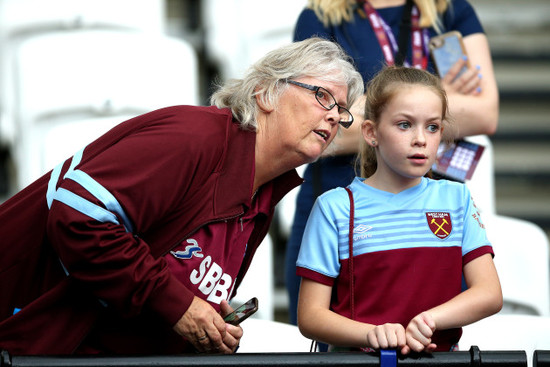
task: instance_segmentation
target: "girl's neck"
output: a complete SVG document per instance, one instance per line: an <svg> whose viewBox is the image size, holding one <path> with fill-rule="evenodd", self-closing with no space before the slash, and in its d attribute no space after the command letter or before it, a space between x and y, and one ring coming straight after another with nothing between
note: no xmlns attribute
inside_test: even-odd
<svg viewBox="0 0 550 367"><path fill-rule="evenodd" d="M371 176L363 181L364 183L376 189L383 191L392 193L397 194L408 189L417 185L422 181L422 177L414 178L410 178L402 177L398 178L394 177L393 178L385 177L378 172L376 172Z"/></svg>

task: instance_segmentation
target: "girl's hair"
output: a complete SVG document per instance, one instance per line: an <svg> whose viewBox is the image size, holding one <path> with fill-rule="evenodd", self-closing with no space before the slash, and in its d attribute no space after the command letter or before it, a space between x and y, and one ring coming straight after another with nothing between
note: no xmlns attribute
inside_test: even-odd
<svg viewBox="0 0 550 367"><path fill-rule="evenodd" d="M312 9L325 26L338 25L345 21L350 22L353 18L353 12L357 10L362 11L361 0L308 0L308 7ZM440 17L450 6L450 0L413 0L419 9L421 15L420 20L420 26L424 28L434 27L439 34L442 31Z"/></svg>
<svg viewBox="0 0 550 367"><path fill-rule="evenodd" d="M430 88L434 93L440 97L442 105L441 115L444 126L448 125L449 121L448 103L446 94L441 84L440 78L429 72L421 69L393 66L382 69L367 85L366 99L364 115L365 120L370 120L376 125L379 123L380 117L386 107L404 84L424 86ZM375 148L362 141L358 157L360 172L360 177L369 177L376 171L377 165ZM442 139L447 142L452 141L451 134L443 134Z"/></svg>
<svg viewBox="0 0 550 367"><path fill-rule="evenodd" d="M276 106L281 93L289 87L285 80L303 77L313 77L323 81L348 86L347 101L349 107L364 92L364 86L362 78L353 65L351 60L338 44L319 38L310 38L303 41L291 43L270 52L250 67L246 73L243 79L232 79L218 89L211 97L211 103L220 108L227 107L231 109L234 117L240 122L242 127L246 129L256 130L258 109L255 97L262 98L263 102L270 106Z"/></svg>

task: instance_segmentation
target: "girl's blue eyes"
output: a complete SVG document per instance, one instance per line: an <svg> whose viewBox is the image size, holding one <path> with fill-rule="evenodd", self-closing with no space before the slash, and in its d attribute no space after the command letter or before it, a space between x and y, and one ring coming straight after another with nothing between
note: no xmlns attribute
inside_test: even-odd
<svg viewBox="0 0 550 367"><path fill-rule="evenodd" d="M439 130L439 126L434 124L433 125L429 125L428 127L429 131L434 132L440 131Z"/></svg>
<svg viewBox="0 0 550 367"><path fill-rule="evenodd" d="M397 126L401 129L407 129L411 127L411 123L406 121L401 121L403 122L398 122ZM431 124L426 128L431 132L435 132L439 131L440 128L438 124Z"/></svg>

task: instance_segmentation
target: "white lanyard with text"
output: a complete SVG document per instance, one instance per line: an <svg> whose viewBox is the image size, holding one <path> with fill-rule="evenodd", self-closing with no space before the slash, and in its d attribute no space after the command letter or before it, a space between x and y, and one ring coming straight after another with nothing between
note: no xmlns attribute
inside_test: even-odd
<svg viewBox="0 0 550 367"><path fill-rule="evenodd" d="M383 52L387 65L394 65L395 61L394 54L398 52L398 46L393 33L391 29L379 15L369 2L365 0L364 5L365 11ZM427 56L428 54L426 47L427 47L429 40L427 29L421 29L419 25L419 12L417 7L413 6L411 13L412 59L412 64L415 68L426 69L428 60ZM405 61L405 66L410 66L409 62Z"/></svg>

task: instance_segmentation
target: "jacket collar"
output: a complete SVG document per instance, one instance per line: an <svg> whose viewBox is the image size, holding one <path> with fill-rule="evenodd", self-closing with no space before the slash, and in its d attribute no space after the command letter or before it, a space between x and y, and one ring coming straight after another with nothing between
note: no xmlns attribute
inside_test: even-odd
<svg viewBox="0 0 550 367"><path fill-rule="evenodd" d="M236 122L231 124L229 134L232 135L227 146L226 160L215 189L215 198L223 198L223 200L214 200L214 211L216 216L223 215L236 215L240 213L243 205L250 207L252 199L253 176L255 160L255 152L256 132L252 131L243 131ZM293 169L279 176L272 181L273 185L272 206L276 205L289 191L301 184L303 180L298 174L295 169ZM220 206L220 201L224 203L223 207Z"/></svg>

